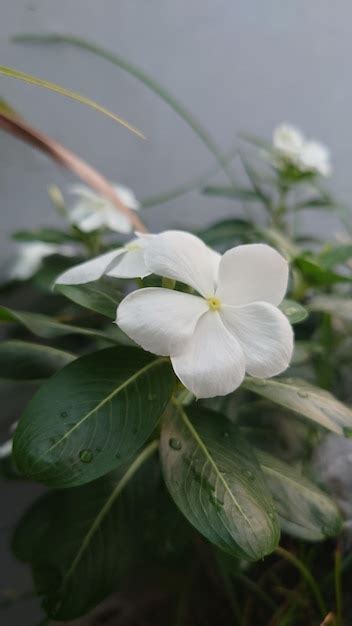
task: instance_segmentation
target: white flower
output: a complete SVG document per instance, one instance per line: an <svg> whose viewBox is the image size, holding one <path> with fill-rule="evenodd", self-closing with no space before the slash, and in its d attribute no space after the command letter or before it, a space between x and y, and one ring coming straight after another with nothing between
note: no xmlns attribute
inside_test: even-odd
<svg viewBox="0 0 352 626"><path fill-rule="evenodd" d="M289 124L285 123L280 125L274 130L273 137L273 143L274 151L273 164L279 168L286 164L291 164L303 173L310 172L326 176L330 175L332 170L329 151L327 147L316 141L306 140L303 134L296 128Z"/></svg>
<svg viewBox="0 0 352 626"><path fill-rule="evenodd" d="M68 256L73 255L74 251L72 247L63 245L40 242L33 241L19 244L14 257L9 259L7 266L4 271L4 277L8 280L27 280L38 271L44 259L49 256L58 253Z"/></svg>
<svg viewBox="0 0 352 626"><path fill-rule="evenodd" d="M13 446L13 438L10 438L2 444L0 444L0 460L6 458L11 455ZM9 431L12 435L13 434L17 426L18 422L17 421L11 425Z"/></svg>
<svg viewBox="0 0 352 626"><path fill-rule="evenodd" d="M313 171L325 176L329 176L332 170L330 160L330 153L326 146L316 141L307 141L304 145L298 158L298 166L300 170L306 172Z"/></svg>
<svg viewBox="0 0 352 626"><path fill-rule="evenodd" d="M58 284L67 284L69 285L82 284L97 280L104 275L119 278L143 278L151 273L145 264L144 257L144 243L140 238L136 238L122 247L106 253L86 262L80 264L71 268L60 275L55 282Z"/></svg>
<svg viewBox="0 0 352 626"><path fill-rule="evenodd" d="M188 233L177 231L169 231L156 235L140 235L145 244L144 260L150 271L161 276L185 283L193 288L200 295L195 295L162 288L145 288L128 295L118 307L116 322L126 334L145 349L162 356L170 356L174 371L185 386L199 398L229 394L241 384L246 371L253 376L270 377L282 372L289 364L293 349L293 332L287 319L277 307L285 295L288 279L288 264L280 254L265 244L256 244L239 246L228 251L222 256L209 248L198 238Z"/></svg>
<svg viewBox="0 0 352 626"><path fill-rule="evenodd" d="M108 199L89 188L83 185L76 185L71 188L71 192L79 196L78 202L70 211L70 220L74 224L83 232L90 232L105 227L117 232L127 234L132 231L132 225L127 215L123 213ZM139 209L140 205L132 191L126 187L119 185L113 187L123 203L129 208L135 210Z"/></svg>
<svg viewBox="0 0 352 626"><path fill-rule="evenodd" d="M275 149L279 154L281 156L291 161L295 161L299 157L304 145L304 138L302 133L298 129L291 125L283 123L274 130L273 139L273 145Z"/></svg>

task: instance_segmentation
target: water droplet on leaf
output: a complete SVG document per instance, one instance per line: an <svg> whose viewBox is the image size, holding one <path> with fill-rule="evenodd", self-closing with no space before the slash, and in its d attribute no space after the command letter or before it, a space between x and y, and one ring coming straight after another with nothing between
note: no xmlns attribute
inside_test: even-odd
<svg viewBox="0 0 352 626"><path fill-rule="evenodd" d="M297 395L302 398L308 398L309 396L308 392L302 390L298 390L300 391L297 391Z"/></svg>
<svg viewBox="0 0 352 626"><path fill-rule="evenodd" d="M267 385L267 381L263 379L256 379L253 381L255 385L261 387L265 387Z"/></svg>
<svg viewBox="0 0 352 626"><path fill-rule="evenodd" d="M181 450L182 448L182 442L175 438L170 438L169 441L169 446L174 450Z"/></svg>
<svg viewBox="0 0 352 626"><path fill-rule="evenodd" d="M84 463L89 463L91 462L93 458L93 454L91 450L89 449L83 449L85 450L81 450L79 454L80 461Z"/></svg>
<svg viewBox="0 0 352 626"><path fill-rule="evenodd" d="M60 415L61 415L62 418L66 418L68 415L69 414L65 411L62 411Z"/></svg>

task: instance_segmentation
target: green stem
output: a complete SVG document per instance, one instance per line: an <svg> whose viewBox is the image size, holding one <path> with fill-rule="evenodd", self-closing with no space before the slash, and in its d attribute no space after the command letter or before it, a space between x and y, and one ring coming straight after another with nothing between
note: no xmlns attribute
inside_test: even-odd
<svg viewBox="0 0 352 626"><path fill-rule="evenodd" d="M184 106L159 83L137 66L132 64L122 57L113 53L98 45L85 39L72 35L63 35L55 33L42 34L32 33L23 33L16 36L11 39L16 42L45 43L66 43L85 50L101 57L116 65L135 77L155 93L175 111L194 132L213 155L221 166L231 183L234 183L232 172L228 167L228 163L215 143L203 127Z"/></svg>
<svg viewBox="0 0 352 626"><path fill-rule="evenodd" d="M336 626L343 626L343 618L342 613L343 609L342 586L342 579L341 556L341 552L339 547L337 547L335 553L335 566L334 570L335 582L336 611Z"/></svg>
<svg viewBox="0 0 352 626"><path fill-rule="evenodd" d="M310 589L323 618L327 613L327 609L323 597L319 588L314 578L303 562L291 553L285 549L279 546L275 551L280 557L288 561L299 571L306 583Z"/></svg>

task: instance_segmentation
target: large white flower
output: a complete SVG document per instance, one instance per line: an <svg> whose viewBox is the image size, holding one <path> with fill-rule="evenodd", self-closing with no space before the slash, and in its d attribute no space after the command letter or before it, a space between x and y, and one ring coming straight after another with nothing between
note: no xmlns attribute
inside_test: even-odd
<svg viewBox="0 0 352 626"><path fill-rule="evenodd" d="M156 354L170 357L175 372L184 385L199 398L229 394L241 384L246 371L251 375L261 377L271 377L283 371L289 364L293 349L293 332L287 319L277 307L285 295L288 279L288 264L280 254L265 244L256 244L239 246L228 251L222 256L207 247L200 239L188 233L177 231L169 231L156 235L142 235L141 239L145 242L145 262L150 271L156 274L185 283L193 288L200 295L196 295L162 288L145 288L128 295L118 307L116 322L126 334L145 349Z"/></svg>
<svg viewBox="0 0 352 626"><path fill-rule="evenodd" d="M54 281L58 284L63 284L72 285L88 283L99 279L104 275L119 278L143 278L151 273L146 266L144 259L144 240L136 238L122 247L106 253L86 262L76 265L63 273Z"/></svg>
<svg viewBox="0 0 352 626"><path fill-rule="evenodd" d="M71 192L78 195L79 199L71 210L69 215L71 222L77 226L84 232L90 232L104 227L114 231L127 234L132 231L132 225L127 215L118 210L116 206L108 199L89 188L83 185L76 185L71 188ZM113 187L123 203L129 208L135 210L139 209L140 205L132 191L126 187L118 184Z"/></svg>
<svg viewBox="0 0 352 626"><path fill-rule="evenodd" d="M329 151L326 146L316 141L306 140L303 134L296 128L289 124L285 123L280 125L274 130L273 137L273 145L274 149L273 164L279 168L288 163L294 166L302 172L310 172L326 176L330 175L332 170Z"/></svg>

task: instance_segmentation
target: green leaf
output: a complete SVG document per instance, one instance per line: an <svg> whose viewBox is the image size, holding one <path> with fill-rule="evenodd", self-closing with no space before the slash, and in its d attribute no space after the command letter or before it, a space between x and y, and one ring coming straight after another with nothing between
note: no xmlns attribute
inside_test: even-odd
<svg viewBox="0 0 352 626"><path fill-rule="evenodd" d="M115 347L106 349L81 357L63 369L42 386L26 408L15 433L14 444L14 455L19 471L26 476L54 487L75 486L94 480L123 463L141 447L155 428L172 394L175 380L170 363L164 358L155 358L150 354L135 348Z"/></svg>
<svg viewBox="0 0 352 626"><path fill-rule="evenodd" d="M303 306L296 302L288 299L286 299L281 303L280 308L282 312L286 315L289 320L291 324L296 324L301 322L305 320L308 316L308 312Z"/></svg>
<svg viewBox="0 0 352 626"><path fill-rule="evenodd" d="M136 567L143 558L142 542L146 540L147 514L158 510L156 492L159 482L159 476L149 458L156 451L158 443L154 441L138 455L130 466L122 472L116 472L82 487L51 492L38 500L23 517L15 531L12 544L13 550L18 559L31 563L38 593L44 597L43 604L50 617L60 620L69 620L86 613L120 585L132 566ZM144 533L140 534L140 523Z"/></svg>
<svg viewBox="0 0 352 626"><path fill-rule="evenodd" d="M66 43L85 50L107 60L134 77L155 93L172 108L175 113L188 125L213 155L231 182L233 177L228 165L227 161L216 144L198 120L188 111L186 107L159 83L140 68L132 64L122 57L109 51L86 39L71 35L61 35L57 33L21 33L12 38L16 42L44 43L49 44Z"/></svg>
<svg viewBox="0 0 352 626"><path fill-rule="evenodd" d="M59 284L55 286L55 291L62 294L74 302L88 309L104 315L111 319L115 320L117 307L121 300L122 296L117 287L116 279L110 279L106 276L96 281L80 285L69 285Z"/></svg>
<svg viewBox="0 0 352 626"><path fill-rule="evenodd" d="M58 244L64 244L68 243L77 242L77 238L73 235L61 230L46 228L31 230L20 230L13 233L12 238L17 241L26 242L40 242Z"/></svg>
<svg viewBox="0 0 352 626"><path fill-rule="evenodd" d="M253 189L240 188L232 186L208 186L203 189L203 193L210 196L223 197L244 201L258 202L258 198L261 199L261 197L257 192L252 190Z"/></svg>
<svg viewBox="0 0 352 626"><path fill-rule="evenodd" d="M338 274L324 267L323 265L319 264L319 259L314 258L302 255L295 258L294 261L295 266L301 271L304 277L309 284L316 287L322 287L344 282L351 282L352 278L348 275Z"/></svg>
<svg viewBox="0 0 352 626"><path fill-rule="evenodd" d="M319 254L319 261L325 268L329 269L337 265L345 264L352 259L352 244L343 245L336 247L332 247L330 246L324 250Z"/></svg>
<svg viewBox="0 0 352 626"><path fill-rule="evenodd" d="M352 298L345 298L327 295L322 295L320 296L313 297L310 301L308 306L310 311L314 312L318 312L327 313L340 318L348 322L352 322Z"/></svg>
<svg viewBox="0 0 352 626"><path fill-rule="evenodd" d="M76 358L73 354L48 346L44 346L27 342L14 340L0 342L0 378L10 380L35 380L49 377Z"/></svg>
<svg viewBox="0 0 352 626"><path fill-rule="evenodd" d="M258 231L254 225L247 221L239 218L234 219L228 219L213 223L208 227L195 233L207 244L212 247L225 248L241 243L254 241L258 235Z"/></svg>
<svg viewBox="0 0 352 626"><path fill-rule="evenodd" d="M340 402L329 392L307 383L303 380L294 378L267 379L253 378L247 377L243 384L245 388L295 412L315 422L321 426L338 434L343 434L344 430L352 429L352 410Z"/></svg>
<svg viewBox="0 0 352 626"><path fill-rule="evenodd" d="M121 118L104 107L90 99L78 93L51 82L35 77L26 73L6 66L0 65L0 75L19 80L41 87L60 94L77 101L92 108L105 115L122 125L141 138L145 138L143 134L137 129Z"/></svg>
<svg viewBox="0 0 352 626"><path fill-rule="evenodd" d="M341 532L342 520L336 506L330 497L297 469L261 450L256 450L257 456L273 498L275 507L278 514L282 530L295 537L310 541L319 541L337 535Z"/></svg>
<svg viewBox="0 0 352 626"><path fill-rule="evenodd" d="M274 550L279 540L279 530L271 499L253 451L240 434L238 428L221 415L204 408L198 410L180 406L162 423L161 448L161 456L162 468L166 484L172 497L185 516L198 531L219 548L241 558L257 560Z"/></svg>
<svg viewBox="0 0 352 626"><path fill-rule="evenodd" d="M75 326L60 322L47 316L30 312L16 311L0 305L0 323L17 323L24 327L32 333L40 337L48 339L73 334L83 335L95 339L102 339L108 342L116 343L115 339L97 330Z"/></svg>

